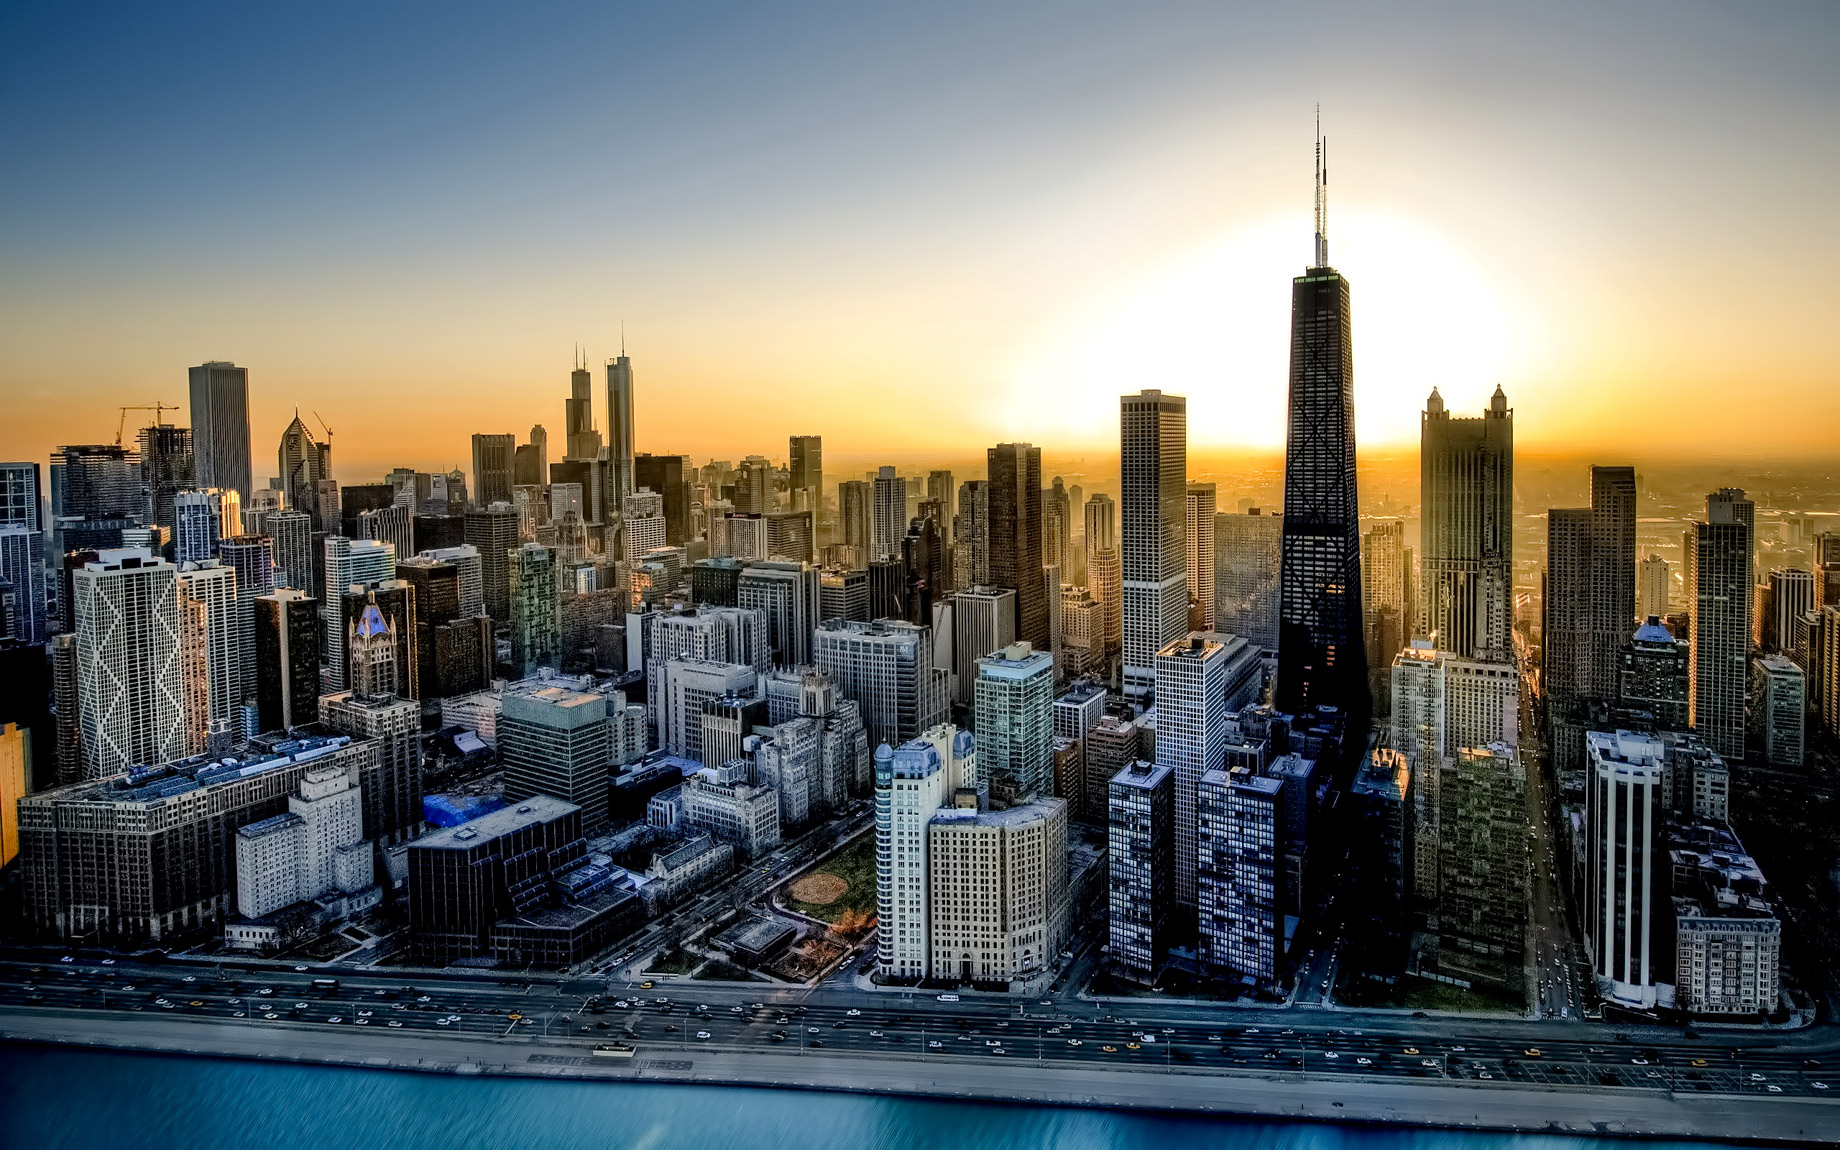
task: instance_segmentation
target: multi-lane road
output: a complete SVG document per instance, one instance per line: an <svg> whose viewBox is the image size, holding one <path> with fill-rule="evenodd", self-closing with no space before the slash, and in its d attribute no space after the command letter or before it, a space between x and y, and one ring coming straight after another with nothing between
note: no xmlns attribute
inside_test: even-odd
<svg viewBox="0 0 1840 1150"><path fill-rule="evenodd" d="M983 1060L1135 1071L1275 1075L1336 1081L1417 1079L1541 1087L1840 1100L1840 1034L1827 1030L1799 1033L1711 1032L1689 1040L1677 1029L1591 1027L1519 1020L1483 1021L1160 1004L1102 1005L1075 1002L871 993L830 986L814 990L689 982L656 984L556 979L511 980L196 966L75 956L71 962L0 958L0 1017L53 1013L81 1017L132 1044L136 1023L148 1017L274 1032L277 1042L302 1031L340 1035L356 1057L387 1034L436 1034L481 1041L574 1046L585 1056L598 1044L627 1040L649 1058L700 1050L798 1057L817 1054L948 1061Z"/></svg>

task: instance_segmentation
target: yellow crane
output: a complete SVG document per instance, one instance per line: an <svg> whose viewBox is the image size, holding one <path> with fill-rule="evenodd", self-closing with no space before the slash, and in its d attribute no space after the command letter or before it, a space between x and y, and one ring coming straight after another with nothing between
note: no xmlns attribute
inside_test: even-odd
<svg viewBox="0 0 1840 1150"><path fill-rule="evenodd" d="M152 410L156 411L155 426L161 425L160 413L166 410L177 411L181 409L175 405L166 405L157 400L151 403L140 405L125 405L120 408L120 417L117 434L114 441L116 446L121 446L125 430L125 424L127 413L132 410Z"/></svg>

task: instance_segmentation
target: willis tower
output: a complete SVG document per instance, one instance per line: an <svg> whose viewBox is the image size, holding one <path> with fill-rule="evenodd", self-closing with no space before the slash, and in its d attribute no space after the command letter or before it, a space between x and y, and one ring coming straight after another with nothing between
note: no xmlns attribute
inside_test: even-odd
<svg viewBox="0 0 1840 1150"><path fill-rule="evenodd" d="M1362 746L1371 710L1362 625L1362 595L1356 479L1349 285L1342 275L1329 266L1326 236L1326 168L1319 121L1316 164L1314 262L1293 284L1285 487L1281 541L1279 659L1275 701L1278 710L1294 715L1309 707L1336 706L1347 716L1349 743Z"/></svg>

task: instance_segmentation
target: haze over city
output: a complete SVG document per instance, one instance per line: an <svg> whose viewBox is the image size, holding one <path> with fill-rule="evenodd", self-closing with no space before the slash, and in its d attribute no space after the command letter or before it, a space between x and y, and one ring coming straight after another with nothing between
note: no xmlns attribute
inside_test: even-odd
<svg viewBox="0 0 1840 1150"><path fill-rule="evenodd" d="M553 399L577 343L599 364L626 343L647 387L646 448L733 455L793 432L822 431L838 452L945 448L1015 437L1070 451L1112 444L1111 397L1147 385L1189 395L1195 447L1282 445L1284 280L1307 259L1313 107L1323 105L1329 148L1332 257L1355 284L1359 437L1365 447L1415 442L1419 404L1435 384L1458 410L1478 409L1498 382L1514 397L1529 449L1626 444L1724 454L1819 453L1840 416L1836 288L1818 269L1836 256L1832 8L1652 4L1482 9L1423 4L1383 13L1358 4L1271 11L1179 5L747 9L544 8L513 22L489 6L285 11L16 9L4 18L10 58L0 110L17 178L0 191L4 211L0 456L41 458L54 443L106 441L114 405L180 399L185 365L221 358L250 367L252 423L264 454L298 404L340 431L341 472L459 465L470 432L556 422Z"/></svg>

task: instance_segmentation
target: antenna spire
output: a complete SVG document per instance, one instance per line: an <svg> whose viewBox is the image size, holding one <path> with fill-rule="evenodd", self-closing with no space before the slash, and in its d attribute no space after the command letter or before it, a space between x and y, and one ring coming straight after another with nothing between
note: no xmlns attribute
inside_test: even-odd
<svg viewBox="0 0 1840 1150"><path fill-rule="evenodd" d="M1326 233L1326 143L1321 130L1320 103L1316 110L1316 174L1314 194L1315 235L1315 267L1327 267L1329 263Z"/></svg>
<svg viewBox="0 0 1840 1150"><path fill-rule="evenodd" d="M624 321L622 318L621 323L621 358L626 358L626 342Z"/></svg>

